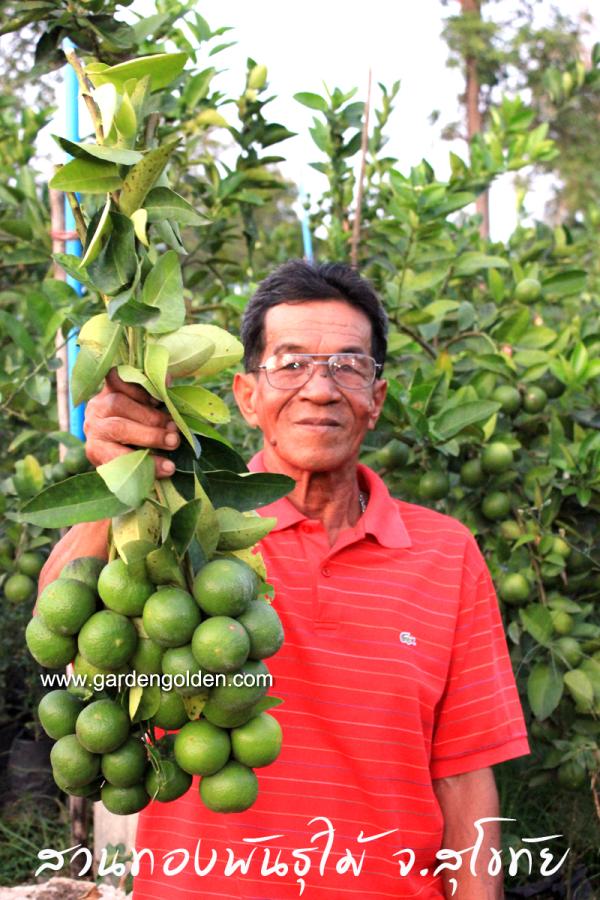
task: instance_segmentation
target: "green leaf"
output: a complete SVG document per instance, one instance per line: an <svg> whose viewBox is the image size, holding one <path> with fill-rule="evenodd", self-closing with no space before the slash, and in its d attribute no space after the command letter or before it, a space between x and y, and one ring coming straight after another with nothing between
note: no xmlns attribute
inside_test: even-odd
<svg viewBox="0 0 600 900"><path fill-rule="evenodd" d="M140 79L149 74L151 80L150 85L151 91L157 91L171 83L182 71L188 58L186 53L165 53L141 57L106 68L101 71L93 71L89 65L85 71L95 87L108 83L112 83L119 89L123 89L126 82L132 79Z"/></svg>
<svg viewBox="0 0 600 900"><path fill-rule="evenodd" d="M190 430L171 399L166 388L169 354L166 348L156 344L147 343L145 353L144 367L145 373L156 391L167 407L173 419L193 450L197 457L200 453L200 446L197 440Z"/></svg>
<svg viewBox="0 0 600 900"><path fill-rule="evenodd" d="M160 396L149 379L144 373L132 366L125 364L117 367L117 373L122 380L131 383L140 384L150 395L156 399L160 399Z"/></svg>
<svg viewBox="0 0 600 900"><path fill-rule="evenodd" d="M176 222L181 225L198 226L207 224L207 219L200 216L189 202L174 191L164 186L159 186L152 189L145 198L144 205L148 214L148 222L160 221L165 219Z"/></svg>
<svg viewBox="0 0 600 900"><path fill-rule="evenodd" d="M72 376L71 387L73 402L76 405L91 398L113 364L118 354L123 334L122 326L117 323L111 322L105 314L100 314L87 321L79 333L78 340L81 348L77 357Z"/></svg>
<svg viewBox="0 0 600 900"><path fill-rule="evenodd" d="M143 205L147 194L155 184L166 164L179 142L177 138L147 152L142 160L130 169L123 183L119 203L121 211L128 216Z"/></svg>
<svg viewBox="0 0 600 900"><path fill-rule="evenodd" d="M517 343L522 336L529 330L531 323L529 309L521 309L504 320L499 326L492 329L493 339L499 343L505 342L510 344Z"/></svg>
<svg viewBox="0 0 600 900"><path fill-rule="evenodd" d="M146 278L142 289L142 303L160 310L160 316L148 324L146 329L149 333L156 334L169 333L182 326L185 319L185 306L183 296L183 284L180 264L177 255L174 250L169 250L161 256Z"/></svg>
<svg viewBox="0 0 600 900"><path fill-rule="evenodd" d="M201 335L187 333L185 325L183 327L158 338L148 338L167 348L169 352L169 358L168 373L175 378L184 377L192 374L205 362L211 357L215 350L215 344L209 339Z"/></svg>
<svg viewBox="0 0 600 900"><path fill-rule="evenodd" d="M137 686L130 688L130 716L133 723L149 720L155 715L160 705L161 694L159 686L154 684L141 688ZM141 690L142 694L139 700L135 699L132 704L131 697L131 691ZM135 705L135 712L131 716L131 706Z"/></svg>
<svg viewBox="0 0 600 900"><path fill-rule="evenodd" d="M551 329L544 326L533 326L515 342L517 346L532 349L537 349L549 346L555 341L557 336L556 332Z"/></svg>
<svg viewBox="0 0 600 900"><path fill-rule="evenodd" d="M190 385L188 386L178 386L169 389L169 395L182 415L202 418L217 424L227 423L230 419L230 414L227 405L214 393L198 385Z"/></svg>
<svg viewBox="0 0 600 900"><path fill-rule="evenodd" d="M590 711L593 705L594 699L594 691L593 686L587 674L580 669L574 669L564 674L564 683L576 704L586 711Z"/></svg>
<svg viewBox="0 0 600 900"><path fill-rule="evenodd" d="M260 699L257 703L252 706L252 715L253 717L261 713L278 706L284 702L282 698L278 698L270 695Z"/></svg>
<svg viewBox="0 0 600 900"><path fill-rule="evenodd" d="M552 620L548 609L539 604L531 604L524 609L519 610L520 617L524 630L528 632L537 642L543 646L548 646L554 632Z"/></svg>
<svg viewBox="0 0 600 900"><path fill-rule="evenodd" d="M74 159L59 169L49 182L49 187L57 190L95 194L102 194L120 189L122 181L116 164L88 158L80 159Z"/></svg>
<svg viewBox="0 0 600 900"><path fill-rule="evenodd" d="M455 436L469 426L485 422L501 408L499 403L487 400L466 402L455 408L442 410L430 419L430 427L441 440L446 441Z"/></svg>
<svg viewBox="0 0 600 900"><path fill-rule="evenodd" d="M583 292L586 288L587 274L585 270L572 269L560 272L542 281L542 289L545 296L565 297Z"/></svg>
<svg viewBox="0 0 600 900"><path fill-rule="evenodd" d="M95 260L101 251L102 245L102 239L112 226L109 216L111 205L111 195L107 193L107 199L104 207L98 216L93 218L88 229L88 235L84 255L80 262L80 267L84 267ZM93 232L92 225L94 226Z"/></svg>
<svg viewBox="0 0 600 900"><path fill-rule="evenodd" d="M309 108L323 112L326 112L328 108L327 102L319 95L309 92L295 93L294 98L296 101Z"/></svg>
<svg viewBox="0 0 600 900"><path fill-rule="evenodd" d="M246 515L231 507L220 507L215 510L219 526L219 541L217 546L219 550L237 550L253 546L267 534L276 524L277 518Z"/></svg>
<svg viewBox="0 0 600 900"><path fill-rule="evenodd" d="M137 268L137 258L135 250L135 237L133 224L129 218L117 212L109 213L112 230L105 245L97 257L88 267L88 274L94 286L104 294L112 295L128 285L135 276Z"/></svg>
<svg viewBox="0 0 600 900"><path fill-rule="evenodd" d="M125 454L97 467L97 473L116 497L128 508L135 509L147 498L152 490L154 482L154 464L148 449Z"/></svg>
<svg viewBox="0 0 600 900"><path fill-rule="evenodd" d="M20 321L11 314L4 310L0 310L0 327L25 354L30 359L34 359L37 355L37 351L36 346L29 333Z"/></svg>
<svg viewBox="0 0 600 900"><path fill-rule="evenodd" d="M563 693L563 679L561 673L555 668L545 663L538 663L532 669L529 675L527 685L527 693L530 706L536 718L542 720L548 717L557 708Z"/></svg>
<svg viewBox="0 0 600 900"><path fill-rule="evenodd" d="M87 144L83 142L74 142L62 137L52 135L63 150L75 158L80 159L96 158L105 161L128 166L133 165L143 159L143 154L139 151L119 148L96 144Z"/></svg>
<svg viewBox="0 0 600 900"><path fill-rule="evenodd" d="M113 84L106 84L94 90L92 94L94 101L100 110L102 127L105 138L110 134L118 102L118 94Z"/></svg>
<svg viewBox="0 0 600 900"><path fill-rule="evenodd" d="M180 333L192 336L201 336L211 341L215 348L209 359L205 362L193 373L196 378L208 377L219 373L240 361L243 355L243 346L233 335L218 326L210 324L192 324L183 328Z"/></svg>
<svg viewBox="0 0 600 900"><path fill-rule="evenodd" d="M202 507L203 503L201 498L197 498L186 503L175 512L172 518L170 536L177 552L181 556L186 552L195 534L198 521L202 511Z"/></svg>
<svg viewBox="0 0 600 900"><path fill-rule="evenodd" d="M256 473L238 474L234 472L223 470L207 471L205 475L212 503L217 507L230 507L242 512L253 510L274 502L290 493L295 485L294 480L284 475L269 473Z"/></svg>
<svg viewBox="0 0 600 900"><path fill-rule="evenodd" d="M127 510L126 506L119 501L96 472L88 472L67 479L47 488L26 504L19 513L19 520L45 528L61 528L84 522L90 522L119 515Z"/></svg>
<svg viewBox="0 0 600 900"><path fill-rule="evenodd" d="M501 257L488 255L479 252L467 251L459 256L453 268L453 275L458 276L465 276L474 274L482 269L486 269L509 268L509 263Z"/></svg>
<svg viewBox="0 0 600 900"><path fill-rule="evenodd" d="M87 287L91 287L91 283L86 271L80 267L81 263L81 258L72 254L56 253L52 257L60 267L64 270L66 274L70 275L77 281Z"/></svg>

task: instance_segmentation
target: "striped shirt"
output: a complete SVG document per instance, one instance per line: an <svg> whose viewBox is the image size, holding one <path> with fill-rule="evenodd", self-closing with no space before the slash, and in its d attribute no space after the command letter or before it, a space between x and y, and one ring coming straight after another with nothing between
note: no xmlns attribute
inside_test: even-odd
<svg viewBox="0 0 600 900"><path fill-rule="evenodd" d="M453 518L392 498L381 479L366 466L359 466L359 482L370 497L365 514L330 547L320 521L308 519L285 498L261 509L261 514L277 516L277 527L260 543L286 636L282 649L267 662L274 679L272 693L285 701L273 711L284 731L283 751L274 764L258 770L259 794L255 805L241 814L210 813L199 800L197 777L187 794L172 803L152 802L140 815L136 846L153 851L154 873L145 854L135 879L134 900L209 898L280 900L301 896L309 898L413 898L439 900L444 895L434 856L441 846L443 821L432 787L432 779L473 771L530 752L494 589L485 562L470 531ZM176 875L166 875L164 854L171 853L170 868L182 870ZM264 471L260 453L249 464L252 471Z"/></svg>

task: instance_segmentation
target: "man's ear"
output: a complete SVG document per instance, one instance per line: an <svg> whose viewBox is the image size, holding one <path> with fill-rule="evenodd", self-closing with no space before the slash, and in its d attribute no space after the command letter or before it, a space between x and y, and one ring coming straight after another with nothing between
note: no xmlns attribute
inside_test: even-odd
<svg viewBox="0 0 600 900"><path fill-rule="evenodd" d="M258 385L256 377L253 373L239 373L235 373L232 386L233 394L239 409L246 422L253 427L257 427L259 423L256 411L256 398Z"/></svg>
<svg viewBox="0 0 600 900"><path fill-rule="evenodd" d="M373 430L375 428L383 407L387 390L387 381L383 379L379 379L374 383L373 390L373 399L372 406L369 418L369 422L368 426L369 430Z"/></svg>

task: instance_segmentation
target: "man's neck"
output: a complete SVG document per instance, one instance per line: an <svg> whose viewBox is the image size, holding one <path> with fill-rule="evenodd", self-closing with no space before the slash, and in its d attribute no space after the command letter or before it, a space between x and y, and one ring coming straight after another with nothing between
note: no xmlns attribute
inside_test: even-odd
<svg viewBox="0 0 600 900"><path fill-rule="evenodd" d="M309 518L320 520L328 536L330 546L334 545L339 535L342 531L355 525L361 513L360 494L357 473L357 461L341 469L327 472L313 472L298 470L290 466L276 454L270 452L267 445L264 452L264 462L267 470L287 475L295 479L296 485L287 498L299 511Z"/></svg>

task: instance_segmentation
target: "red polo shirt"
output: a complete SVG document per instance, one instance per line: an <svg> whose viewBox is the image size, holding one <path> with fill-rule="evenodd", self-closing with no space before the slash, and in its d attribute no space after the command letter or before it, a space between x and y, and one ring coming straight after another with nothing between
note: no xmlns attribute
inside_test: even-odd
<svg viewBox="0 0 600 900"><path fill-rule="evenodd" d="M277 527L262 541L261 548L275 592L274 604L283 622L286 640L278 655L267 661L275 682L271 692L286 701L274 711L285 733L282 753L273 765L258 770L259 796L253 807L240 814L213 814L204 807L198 796L198 778L183 798L166 804L153 801L140 815L136 849L149 848L154 856L154 874L150 874L149 854L144 855L135 881L134 900L163 900L164 896L265 900L292 898L443 898L441 876L433 874L442 837L442 819L431 780L482 768L530 752L492 581L473 536L460 522L425 508L391 498L382 480L370 468L359 466L359 478L370 499L365 514L330 547L321 522L305 518L286 498L262 509L263 514L277 516ZM260 453L249 468L264 472Z"/></svg>

